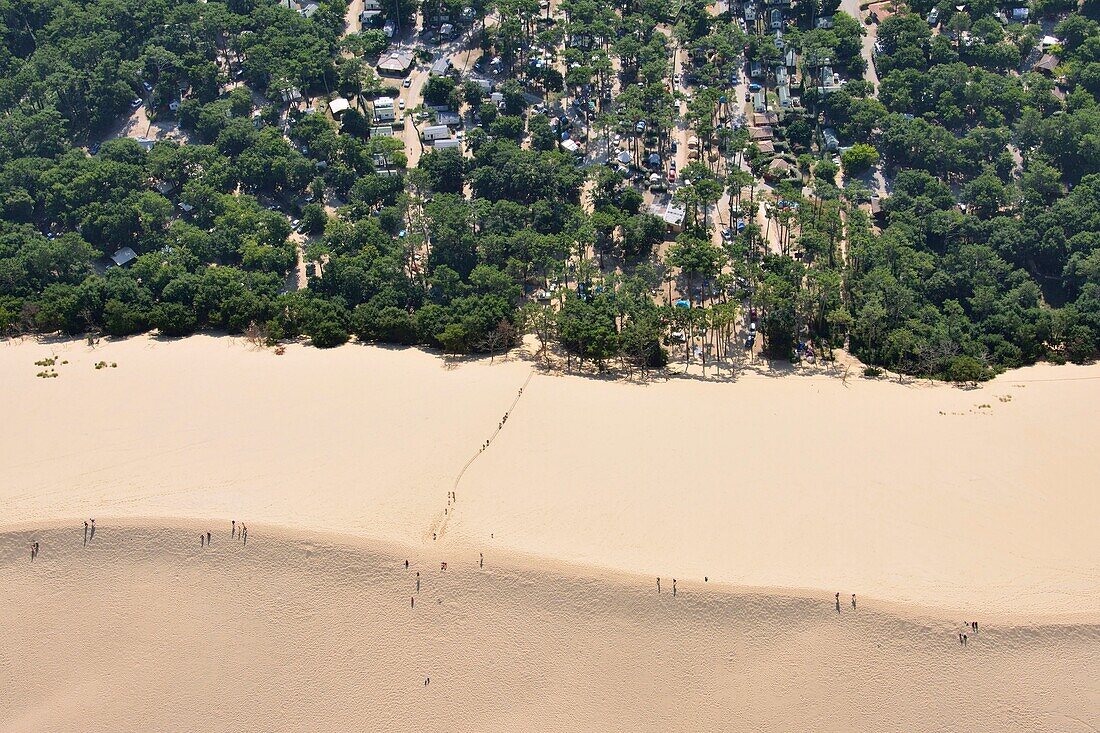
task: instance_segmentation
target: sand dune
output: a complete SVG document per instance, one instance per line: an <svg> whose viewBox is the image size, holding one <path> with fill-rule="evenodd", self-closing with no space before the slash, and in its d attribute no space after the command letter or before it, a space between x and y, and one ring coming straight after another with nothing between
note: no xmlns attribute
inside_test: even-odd
<svg viewBox="0 0 1100 733"><path fill-rule="evenodd" d="M1100 547L1096 539L1100 469L1092 450L1100 368L1043 366L1012 372L977 390L813 376L743 373L731 384L678 378L644 385L537 373L525 358L452 364L420 351L351 346L326 352L292 345L282 357L229 338L197 337L175 342L138 338L103 345L0 343L0 460L5 468L0 487L0 731L354 730L539 731L1096 731L1100 726ZM229 538L231 518L250 524L248 547ZM98 517L98 536L84 548L80 530L85 517ZM53 354L58 378L38 379L36 361ZM963 649L956 634L972 618L982 626ZM214 547L199 547L198 533L213 531Z"/></svg>
<svg viewBox="0 0 1100 733"><path fill-rule="evenodd" d="M421 351L352 346L325 352L292 345L284 356L251 350L238 340L200 336L172 343L140 338L102 345L10 343L0 345L0 408L1 514L4 525L90 516L242 519L299 529L330 531L406 545L515 552L623 572L701 579L728 585L849 592L950 614L1009 620L1100 620L1100 544L1094 535L1100 507L1100 464L1093 456L1095 414L1100 406L1100 367L1040 366L1007 374L979 390L817 377L745 375L732 385L679 380L642 386L580 377L535 375L528 360L477 361L452 367ZM55 352L63 361L57 379L39 379L34 361ZM477 454L528 379L528 387L488 450ZM470 456L477 456L457 487L457 504L448 508L447 495ZM103 359L118 368L93 369Z"/></svg>
<svg viewBox="0 0 1100 733"><path fill-rule="evenodd" d="M868 601L837 614L826 599L717 591L700 582L680 581L677 598L629 580L504 564L492 555L482 570L474 553L446 555L432 548L410 554L410 571L391 547L251 524L247 548L229 538L229 526L198 522L114 524L100 520L96 538L84 549L79 526L27 528L0 534L3 641L0 651L0 731L346 731L669 731L1020 731L1086 733L1100 724L1100 689L1096 663L1100 626L983 626L961 649L953 622L898 616ZM200 549L197 534L211 528L214 547ZM36 539L43 549L32 564L25 548ZM421 593L415 593L415 571L423 573Z"/></svg>

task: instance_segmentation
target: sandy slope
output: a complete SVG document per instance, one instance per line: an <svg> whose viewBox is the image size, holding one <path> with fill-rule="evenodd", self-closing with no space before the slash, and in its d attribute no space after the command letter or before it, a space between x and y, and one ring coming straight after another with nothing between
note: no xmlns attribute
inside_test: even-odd
<svg viewBox="0 0 1100 733"><path fill-rule="evenodd" d="M1014 372L976 391L819 377L769 378L749 373L731 385L682 379L644 386L577 377L534 376L494 443L470 466L457 490L458 505L448 508L447 494L461 468L496 427L532 371L529 361L472 362L449 368L437 357L416 351L353 346L325 352L294 345L281 357L228 338L196 337L172 343L140 338L105 345L0 343L0 459L5 469L0 488L0 525L91 516L239 519L301 529L324 530L425 548L524 553L625 572L710 580L721 584L837 591L941 610L940 617L1100 620L1100 542L1096 541L1100 475L1093 434L1100 397L1100 368L1042 366ZM39 379L34 361L54 352L66 360L57 379ZM99 360L118 363L117 369L94 370Z"/></svg>
<svg viewBox="0 0 1100 733"><path fill-rule="evenodd" d="M951 622L899 617L868 601L837 614L827 600L718 591L699 582L680 582L678 597L633 583L549 570L478 566L476 554L446 555L431 547L411 554L407 572L400 556L371 543L334 543L327 537L251 525L247 548L230 539L228 525L205 523L110 523L100 520L96 537L84 549L79 526L29 528L0 534L0 625L0 731L417 731L874 731L878 733L940 731L1088 733L1100 725L1099 626L983 626L963 650ZM197 533L213 530L213 548L199 548ZM43 550L32 564L25 548L35 539ZM421 593L414 592L416 570L422 573Z"/></svg>

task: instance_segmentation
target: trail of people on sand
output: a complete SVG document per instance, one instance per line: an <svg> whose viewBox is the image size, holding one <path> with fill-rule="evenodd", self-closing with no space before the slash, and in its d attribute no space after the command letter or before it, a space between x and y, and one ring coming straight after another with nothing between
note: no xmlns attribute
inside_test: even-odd
<svg viewBox="0 0 1100 733"><path fill-rule="evenodd" d="M457 489L467 471L473 464L491 445L503 429L509 417L518 404L535 373L533 368L528 374L521 387L496 428L473 455L464 464L453 481L452 487L447 496L447 505L442 514L437 516L424 535L425 541L430 537L433 542L442 538L446 532L447 527L457 508Z"/></svg>

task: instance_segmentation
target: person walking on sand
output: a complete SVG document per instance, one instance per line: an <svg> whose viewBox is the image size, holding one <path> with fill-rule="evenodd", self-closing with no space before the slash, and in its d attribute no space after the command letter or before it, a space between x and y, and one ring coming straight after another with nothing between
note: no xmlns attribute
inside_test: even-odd
<svg viewBox="0 0 1100 733"><path fill-rule="evenodd" d="M410 597L410 600L411 608L415 608L415 597Z"/></svg>
<svg viewBox="0 0 1100 733"><path fill-rule="evenodd" d="M657 590L660 595L661 592L661 584L660 577L657 577L656 582Z"/></svg>
<svg viewBox="0 0 1100 733"><path fill-rule="evenodd" d="M205 535L201 533L200 534L200 547L204 547L205 545Z"/></svg>
<svg viewBox="0 0 1100 733"><path fill-rule="evenodd" d="M212 536L209 530L206 534L206 539L208 547L211 544Z"/></svg>
<svg viewBox="0 0 1100 733"><path fill-rule="evenodd" d="M420 574L418 570L416 573L416 591L419 595L420 589Z"/></svg>
<svg viewBox="0 0 1100 733"><path fill-rule="evenodd" d="M958 639L961 646L963 643L963 636L961 632L958 633Z"/></svg>
<svg viewBox="0 0 1100 733"><path fill-rule="evenodd" d="M675 578L673 579L672 588L673 596L676 597L677 593L676 583L676 579Z"/></svg>
<svg viewBox="0 0 1100 733"><path fill-rule="evenodd" d="M851 597L851 604L853 609L856 609L857 602L856 601L856 594L853 593Z"/></svg>
<svg viewBox="0 0 1100 733"><path fill-rule="evenodd" d="M236 536L236 521L232 519L231 532L231 537L235 538Z"/></svg>
<svg viewBox="0 0 1100 733"><path fill-rule="evenodd" d="M483 553L479 553L479 568L483 568L484 562L484 558Z"/></svg>
<svg viewBox="0 0 1100 733"><path fill-rule="evenodd" d="M409 569L409 561L406 559L404 563L406 571L407 570Z"/></svg>
<svg viewBox="0 0 1100 733"><path fill-rule="evenodd" d="M247 543L247 527L243 525L242 534L242 540L245 546Z"/></svg>
<svg viewBox="0 0 1100 733"><path fill-rule="evenodd" d="M967 646L968 642L968 635L964 633L962 636L963 642L963 647Z"/></svg>
<svg viewBox="0 0 1100 733"><path fill-rule="evenodd" d="M837 592L835 596L835 604L836 612L839 614L841 610L840 608L839 597L839 592Z"/></svg>
<svg viewBox="0 0 1100 733"><path fill-rule="evenodd" d="M90 538L94 539L94 537L96 530L95 519L91 517L90 521L91 523Z"/></svg>

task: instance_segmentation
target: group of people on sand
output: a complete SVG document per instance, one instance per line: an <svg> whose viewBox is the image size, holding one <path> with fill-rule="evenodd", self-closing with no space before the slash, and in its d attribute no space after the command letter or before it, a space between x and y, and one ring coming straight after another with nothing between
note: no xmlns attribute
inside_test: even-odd
<svg viewBox="0 0 1100 733"><path fill-rule="evenodd" d="M87 546L88 541L95 536L95 521L93 517L88 520L84 521L84 526L83 545ZM33 561L38 557L40 549L40 543L36 540L30 544L31 554L31 561Z"/></svg>
<svg viewBox="0 0 1100 733"><path fill-rule="evenodd" d="M502 429L508 418L510 413L509 412L505 412L504 416L498 424L498 432ZM484 452L489 446L491 442L491 439L486 439L479 449L479 452ZM520 391L522 394L522 389Z"/></svg>
<svg viewBox="0 0 1100 733"><path fill-rule="evenodd" d="M247 544L247 526L243 523L239 523L235 520L231 520L231 537L240 539L245 544ZM204 534L200 532L200 546L206 546L208 547L212 545L212 533L208 531Z"/></svg>
<svg viewBox="0 0 1100 733"><path fill-rule="evenodd" d="M674 577L672 580L672 594L675 598L677 595L677 582ZM660 577L656 577L656 583L657 591L660 595L661 591L661 581Z"/></svg>
<svg viewBox="0 0 1100 733"><path fill-rule="evenodd" d="M970 621L965 623L964 626L965 631L959 631L958 636L959 642L961 646L968 646L969 633L977 633L978 629L978 622L974 621Z"/></svg>
<svg viewBox="0 0 1100 733"><path fill-rule="evenodd" d="M841 613L840 594L838 591L835 595L835 608L837 614ZM853 610L856 609L857 605L856 594L853 593L851 596L851 606Z"/></svg>

